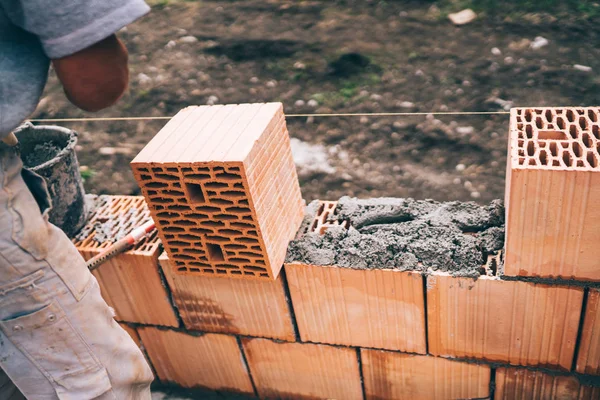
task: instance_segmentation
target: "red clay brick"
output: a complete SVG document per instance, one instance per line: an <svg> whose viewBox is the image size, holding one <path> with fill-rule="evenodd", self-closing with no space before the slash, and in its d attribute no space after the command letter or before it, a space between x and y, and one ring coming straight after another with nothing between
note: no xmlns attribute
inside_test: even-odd
<svg viewBox="0 0 600 400"><path fill-rule="evenodd" d="M569 399L587 400L600 398L600 388L596 387L582 385L577 378L572 376L550 375L542 372L516 368L499 368L496 372L496 387L494 400L554 400Z"/></svg>
<svg viewBox="0 0 600 400"><path fill-rule="evenodd" d="M306 341L397 350L424 354L426 350L425 315L424 306L423 277L418 273L389 270L357 270L346 268L314 266L299 264L286 264L286 275L301 339Z"/></svg>
<svg viewBox="0 0 600 400"><path fill-rule="evenodd" d="M260 398L295 399L342 399L347 400L362 399L362 391L356 350L349 348L340 348L324 345L297 343L278 343L267 339L249 338L243 338L242 343L255 384Z"/></svg>
<svg viewBox="0 0 600 400"><path fill-rule="evenodd" d="M555 369L570 370L573 360L583 297L583 289L575 287L553 286L523 282L501 280L484 276L475 281L470 278L461 278L439 273L427 277L427 306L429 349L431 354L442 356L469 358L510 363L514 365L541 366Z"/></svg>
<svg viewBox="0 0 600 400"><path fill-rule="evenodd" d="M596 375L600 375L600 291L596 289L590 289L588 295L584 319L584 324L582 330L576 368L578 372L586 374Z"/></svg>
<svg viewBox="0 0 600 400"><path fill-rule="evenodd" d="M293 237L303 218L303 205L281 104L270 103L186 108L173 118L132 162L132 168L159 229L160 236L171 259L175 273L189 275L220 275L229 277L271 280L276 278L282 266L288 243Z"/></svg>
<svg viewBox="0 0 600 400"><path fill-rule="evenodd" d="M115 309L117 321L178 327L177 317L169 300L169 294L163 284L159 273L158 258L160 251L160 241L156 233L147 239L142 240L134 249L110 259L93 272L99 283L103 297L111 307ZM150 214L142 196L102 196L97 199L96 210L74 243L84 258L89 259L102 252L121 236L125 235L135 228L151 220Z"/></svg>
<svg viewBox="0 0 600 400"><path fill-rule="evenodd" d="M487 398L490 394L490 382L491 370L489 366L455 361L437 357L416 355L377 350L361 349L361 358L367 399L451 399L476 399Z"/></svg>
<svg viewBox="0 0 600 400"><path fill-rule="evenodd" d="M160 380L164 382L174 383L184 387L200 387L215 390L229 391L253 394L253 389L236 337L218 334L207 334L200 336L195 336L185 333L151 327L139 327L138 332Z"/></svg>
<svg viewBox="0 0 600 400"><path fill-rule="evenodd" d="M286 300L282 277L278 277L275 281L241 280L224 279L220 277L206 276L184 276L173 273L167 254L163 253L159 260L180 315L187 329L221 333L226 333L275 338L294 342L295 337L289 308Z"/></svg>
<svg viewBox="0 0 600 400"><path fill-rule="evenodd" d="M600 247L596 242L600 232L600 225L589 222L598 220L600 214L596 206L600 198L600 173L598 146L600 136L599 107L589 108L555 108L515 109L511 111L508 169L506 190L507 232L505 274L511 276L535 276L600 281L600 271L596 263L600 256Z"/></svg>

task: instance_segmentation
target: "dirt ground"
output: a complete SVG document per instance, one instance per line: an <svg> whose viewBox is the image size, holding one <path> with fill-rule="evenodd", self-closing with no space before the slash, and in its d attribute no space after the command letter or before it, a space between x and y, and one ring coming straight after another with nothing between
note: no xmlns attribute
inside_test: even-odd
<svg viewBox="0 0 600 400"><path fill-rule="evenodd" d="M507 20L482 16L468 26L456 27L429 2L369 1L227 1L177 2L162 1L151 14L120 32L131 53L131 85L128 93L117 106L103 112L99 116L170 116L185 106L199 104L283 101L286 113L363 112L502 111L512 106L598 105L600 94L600 51L597 47L600 27L589 23L535 17ZM486 202L503 196L508 115L476 116L288 118L304 199L335 199L345 194L362 197L393 196ZM95 122L62 124L80 132L78 152L89 193L131 194L140 193L127 164L164 124L164 120L127 122ZM42 118L90 116L69 105L53 75L36 115ZM538 35L548 40L548 45L534 50L531 45ZM590 71L575 64L591 67Z"/></svg>

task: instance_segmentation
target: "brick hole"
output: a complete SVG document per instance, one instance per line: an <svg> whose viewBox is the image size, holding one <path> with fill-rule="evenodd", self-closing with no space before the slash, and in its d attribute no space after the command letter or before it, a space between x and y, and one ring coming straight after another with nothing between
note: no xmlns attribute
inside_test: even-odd
<svg viewBox="0 0 600 400"><path fill-rule="evenodd" d="M585 132L583 132L581 138L583 143L585 147L589 148L593 148L594 147L594 143L589 133Z"/></svg>
<svg viewBox="0 0 600 400"><path fill-rule="evenodd" d="M212 196L216 196L219 194L215 191L207 191L207 195Z"/></svg>
<svg viewBox="0 0 600 400"><path fill-rule="evenodd" d="M208 255L210 261L214 262L223 261L225 260L223 251L220 245L219 244L211 243L207 243L206 246L207 251Z"/></svg>
<svg viewBox="0 0 600 400"><path fill-rule="evenodd" d="M141 167L136 169L140 172L147 172L145 173L149 172L149 169L148 168Z"/></svg>
<svg viewBox="0 0 600 400"><path fill-rule="evenodd" d="M189 226L194 226L197 224L192 221L184 220L177 220L173 222L178 225Z"/></svg>
<svg viewBox="0 0 600 400"><path fill-rule="evenodd" d="M195 261L193 261L189 262L190 265L202 268L211 268L211 266L207 264Z"/></svg>
<svg viewBox="0 0 600 400"><path fill-rule="evenodd" d="M238 213L249 213L250 211L250 209L245 207L230 207L226 209L227 212Z"/></svg>
<svg viewBox="0 0 600 400"><path fill-rule="evenodd" d="M253 224L238 222L233 222L229 224L233 227L243 229L251 229L255 228L255 225Z"/></svg>
<svg viewBox="0 0 600 400"><path fill-rule="evenodd" d="M243 200L239 200L238 203L238 205L247 205L245 206L249 205L249 204L248 200L244 199Z"/></svg>
<svg viewBox="0 0 600 400"><path fill-rule="evenodd" d="M228 171L233 172L238 172L240 171L240 167L230 167L229 166Z"/></svg>
<svg viewBox="0 0 600 400"><path fill-rule="evenodd" d="M195 240L201 240L201 237L199 236L188 234L182 234L179 236L181 239L194 241Z"/></svg>
<svg viewBox="0 0 600 400"><path fill-rule="evenodd" d="M177 267L177 271L180 272L184 272L188 270L187 267Z"/></svg>
<svg viewBox="0 0 600 400"><path fill-rule="evenodd" d="M216 189L225 188L229 187L229 185L225 183L219 182L208 182L204 184L206 188Z"/></svg>
<svg viewBox="0 0 600 400"><path fill-rule="evenodd" d="M184 182L185 188L190 200L194 204L202 204L206 203L206 201L203 189L200 184L188 182Z"/></svg>
<svg viewBox="0 0 600 400"><path fill-rule="evenodd" d="M166 174L157 173L156 175L155 173L156 178L168 181L175 181L179 179L177 176Z"/></svg>
<svg viewBox="0 0 600 400"><path fill-rule="evenodd" d="M595 111L591 109L588 109L588 117L592 122L596 122L598 121L598 117Z"/></svg>
<svg viewBox="0 0 600 400"><path fill-rule="evenodd" d="M207 236L207 239L214 242L221 243L227 243L231 242L230 238L218 236L214 236L210 235L212 236Z"/></svg>
<svg viewBox="0 0 600 400"><path fill-rule="evenodd" d="M254 257L262 257L262 254L248 251L243 251L239 253L241 255L239 256Z"/></svg>
<svg viewBox="0 0 600 400"><path fill-rule="evenodd" d="M242 275L242 272L238 270L234 270L236 271L230 271L231 274L240 275Z"/></svg>
<svg viewBox="0 0 600 400"><path fill-rule="evenodd" d="M248 235L257 237L258 235L256 230L250 230L245 233Z"/></svg>
<svg viewBox="0 0 600 400"><path fill-rule="evenodd" d="M252 244L258 243L258 240L253 238L244 237L241 237L236 239L236 241L243 243Z"/></svg>
<svg viewBox="0 0 600 400"><path fill-rule="evenodd" d="M525 119L527 122L531 122L533 117L532 112L532 110L528 109L526 109L524 115Z"/></svg>
<svg viewBox="0 0 600 400"><path fill-rule="evenodd" d="M533 129L532 125L527 125L525 128L526 135L529 139L533 138Z"/></svg>
<svg viewBox="0 0 600 400"><path fill-rule="evenodd" d="M212 230L200 228L190 228L190 230L192 233L203 234L208 234L212 233Z"/></svg>
<svg viewBox="0 0 600 400"><path fill-rule="evenodd" d="M160 204L165 204L172 203L175 201L171 198L155 197L157 198L152 198L150 199L151 201L152 202Z"/></svg>
<svg viewBox="0 0 600 400"><path fill-rule="evenodd" d="M565 129L566 125L563 117L562 116L558 116L557 119L557 125L559 129Z"/></svg>
<svg viewBox="0 0 600 400"><path fill-rule="evenodd" d="M573 139L577 139L579 136L579 131L577 126L575 125L570 125L569 130L570 135Z"/></svg>
<svg viewBox="0 0 600 400"><path fill-rule="evenodd" d="M533 157L535 154L535 145L533 141L529 141L527 144L527 155L531 157Z"/></svg>
<svg viewBox="0 0 600 400"><path fill-rule="evenodd" d="M159 182L148 182L150 183L146 183L145 186L151 188L156 189L163 188L167 188L169 185L165 183Z"/></svg>
<svg viewBox="0 0 600 400"><path fill-rule="evenodd" d="M575 141L572 145L573 152L576 158L580 158L582 155L582 148L580 144L576 142Z"/></svg>
<svg viewBox="0 0 600 400"><path fill-rule="evenodd" d="M217 178L227 181L236 181L241 180L241 176L236 174L231 174L223 172L216 175Z"/></svg>
<svg viewBox="0 0 600 400"><path fill-rule="evenodd" d="M551 130L540 130L542 131L538 131L538 139L543 140L567 140L568 138L565 132L561 131Z"/></svg>
<svg viewBox="0 0 600 400"><path fill-rule="evenodd" d="M250 271L244 271L244 273L243 271L244 275L253 276L255 276L255 273Z"/></svg>
<svg viewBox="0 0 600 400"><path fill-rule="evenodd" d="M165 220L159 220L159 224L162 225L170 225L171 223L171 221Z"/></svg>
<svg viewBox="0 0 600 400"><path fill-rule="evenodd" d="M226 274L227 272L226 270L222 269L217 269L216 272L222 274Z"/></svg>
<svg viewBox="0 0 600 400"><path fill-rule="evenodd" d="M169 240L167 241L170 246L181 246L185 247L190 245L190 243L178 240L171 241Z"/></svg>
<svg viewBox="0 0 600 400"><path fill-rule="evenodd" d="M181 191L177 190L166 190L162 193L165 195L177 197L178 196L185 196L185 193Z"/></svg>
<svg viewBox="0 0 600 400"><path fill-rule="evenodd" d="M596 125L592 125L592 133L596 139L600 139L600 126Z"/></svg>
<svg viewBox="0 0 600 400"><path fill-rule="evenodd" d="M249 263L250 261L249 259L240 257L234 257L236 258L232 258L228 261L232 262L239 263Z"/></svg>
<svg viewBox="0 0 600 400"><path fill-rule="evenodd" d="M245 266L244 269L246 270L260 272L265 272L266 270L265 268L254 266Z"/></svg>
<svg viewBox="0 0 600 400"><path fill-rule="evenodd" d="M210 214L219 213L223 211L219 208L210 206L200 206L195 208L197 209L195 210L202 212Z"/></svg>
<svg viewBox="0 0 600 400"><path fill-rule="evenodd" d="M237 255L237 253L233 251L225 251L225 255L226 254L231 257L236 257Z"/></svg>
<svg viewBox="0 0 600 400"><path fill-rule="evenodd" d="M251 221L253 222L253 219L251 215L245 215L247 216L243 216L242 219L242 220Z"/></svg>
<svg viewBox="0 0 600 400"><path fill-rule="evenodd" d="M572 165L572 160L571 153L568 151L563 151L562 155L562 159L564 163L567 167L571 167Z"/></svg>
<svg viewBox="0 0 600 400"><path fill-rule="evenodd" d="M541 165L547 165L548 163L548 155L546 150L540 150L539 155L539 160Z"/></svg>
<svg viewBox="0 0 600 400"><path fill-rule="evenodd" d="M201 270L204 272L209 274L213 274L216 272L212 269L203 269L205 270ZM199 269L198 272L200 271Z"/></svg>
<svg viewBox="0 0 600 400"><path fill-rule="evenodd" d="M187 174L183 176L188 179L205 180L213 178L210 176L212 175L204 174Z"/></svg>
<svg viewBox="0 0 600 400"><path fill-rule="evenodd" d="M537 160L534 158L531 158L527 159L527 164L531 166L536 166L537 164Z"/></svg>
<svg viewBox="0 0 600 400"><path fill-rule="evenodd" d="M232 186L235 188L239 188L242 189L244 188L243 183L236 183Z"/></svg>
<svg viewBox="0 0 600 400"><path fill-rule="evenodd" d="M159 218L179 218L182 216L178 213L177 213L165 211L165 212L156 213Z"/></svg>
<svg viewBox="0 0 600 400"><path fill-rule="evenodd" d="M194 248L188 248L190 249L186 249L186 253L187 252L194 254L200 255L204 255L205 253L202 249Z"/></svg>
<svg viewBox="0 0 600 400"><path fill-rule="evenodd" d="M163 168L159 167L154 167L153 166L152 171L156 173L157 171L157 173L164 172Z"/></svg>
<svg viewBox="0 0 600 400"><path fill-rule="evenodd" d="M195 169L195 171L201 172L205 172L209 173L210 172L210 168L208 167L200 167L196 166ZM192 170L191 168L190 170Z"/></svg>
<svg viewBox="0 0 600 400"><path fill-rule="evenodd" d="M585 167L585 165L583 161L584 160L577 160L577 167Z"/></svg>
<svg viewBox="0 0 600 400"><path fill-rule="evenodd" d="M152 180L152 177L149 175L142 174L141 176L140 174L140 178L143 180Z"/></svg>
<svg viewBox="0 0 600 400"><path fill-rule="evenodd" d="M175 211L187 211L191 210L190 207L182 205L169 205L168 204L167 209Z"/></svg>
<svg viewBox="0 0 600 400"><path fill-rule="evenodd" d="M566 113L567 120L570 122L574 122L575 120L575 115L573 111L574 110L568 109Z"/></svg>
<svg viewBox="0 0 600 400"><path fill-rule="evenodd" d="M582 117L579 118L579 127L583 130L587 130L588 128L588 122L586 118L582 116Z"/></svg>
<svg viewBox="0 0 600 400"><path fill-rule="evenodd" d="M156 205L155 208L157 210L164 210L165 208L164 206L160 205Z"/></svg>
<svg viewBox="0 0 600 400"><path fill-rule="evenodd" d="M166 168L166 171L169 172L177 173L179 172L178 168L174 167L173 167Z"/></svg>
<svg viewBox="0 0 600 400"><path fill-rule="evenodd" d="M549 142L549 147L550 153L553 157L557 157L558 155L558 147L556 142Z"/></svg>
<svg viewBox="0 0 600 400"><path fill-rule="evenodd" d="M240 235L244 234L242 232L238 230L226 229L220 229L219 231L218 229L218 234L220 234L228 236L233 236Z"/></svg>
<svg viewBox="0 0 600 400"><path fill-rule="evenodd" d="M587 160L591 167L595 168L598 166L598 162L594 152L590 151L587 154Z"/></svg>
<svg viewBox="0 0 600 400"><path fill-rule="evenodd" d="M547 109L545 113L545 115L546 121L551 122L552 122L553 118L553 115L551 110L549 109Z"/></svg>
<svg viewBox="0 0 600 400"><path fill-rule="evenodd" d="M173 258L175 258L183 260L195 260L195 257L189 255L183 254L175 254L174 253Z"/></svg>
<svg viewBox="0 0 600 400"><path fill-rule="evenodd" d="M175 237L175 235L169 234L165 234L165 236L164 234L165 238L170 239L174 239Z"/></svg>
<svg viewBox="0 0 600 400"><path fill-rule="evenodd" d="M535 121L535 124L538 129L543 129L544 127L544 123L541 117L539 116L538 116Z"/></svg>
<svg viewBox="0 0 600 400"><path fill-rule="evenodd" d="M236 204L234 202L234 201L229 200L220 198L214 198L216 199L211 199L211 203L213 203L219 205L223 205L227 206Z"/></svg>
<svg viewBox="0 0 600 400"><path fill-rule="evenodd" d="M221 214L216 214L218 215L214 215L214 218L221 220L237 220L239 219L237 215ZM235 224L240 224L238 223L231 223L232 227Z"/></svg>
<svg viewBox="0 0 600 400"><path fill-rule="evenodd" d="M552 166L559 167L561 166L560 161L558 160L553 160L552 162Z"/></svg>
<svg viewBox="0 0 600 400"><path fill-rule="evenodd" d="M223 222L219 221L212 220L208 220L206 221L202 221L201 220L200 225L210 227L224 227L225 225Z"/></svg>
<svg viewBox="0 0 600 400"><path fill-rule="evenodd" d="M269 277L268 273L260 273L260 275L258 276L263 277Z"/></svg>
<svg viewBox="0 0 600 400"><path fill-rule="evenodd" d="M231 191L224 191L220 194L227 197L238 198L244 198L246 197L246 193L241 191L233 191L229 190Z"/></svg>

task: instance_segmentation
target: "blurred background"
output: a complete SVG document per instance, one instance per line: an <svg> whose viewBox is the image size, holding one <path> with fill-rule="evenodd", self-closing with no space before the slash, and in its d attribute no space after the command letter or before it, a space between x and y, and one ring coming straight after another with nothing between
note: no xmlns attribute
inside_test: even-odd
<svg viewBox="0 0 600 400"><path fill-rule="evenodd" d="M588 106L600 104L599 54L600 4L592 1L523 0L405 1L340 1L231 0L211 1L180 0L150 0L152 13L119 33L130 51L131 79L129 91L116 106L99 114L106 117L170 116L189 105L282 101L286 114L472 111L506 111L515 106ZM304 199L336 199L343 195L363 197L390 196L485 202L503 197L508 125L508 115L423 116L395 117L300 117L287 120ZM165 121L110 121L61 124L79 132L78 155L88 194L139 194L128 163L164 125ZM70 106L53 74L35 118L96 117ZM474 11L453 15L468 8Z"/></svg>

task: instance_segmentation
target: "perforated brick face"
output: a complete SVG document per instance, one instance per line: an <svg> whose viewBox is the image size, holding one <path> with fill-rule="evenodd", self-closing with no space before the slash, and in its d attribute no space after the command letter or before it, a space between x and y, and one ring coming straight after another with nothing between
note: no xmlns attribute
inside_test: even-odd
<svg viewBox="0 0 600 400"><path fill-rule="evenodd" d="M513 164L525 168L529 167L543 169L599 170L600 156L598 150L600 138L600 108L527 108L513 109L511 113L511 135L512 147L511 156Z"/></svg>
<svg viewBox="0 0 600 400"><path fill-rule="evenodd" d="M148 203L175 272L180 274L215 275L241 278L274 279L281 268L288 243L293 237L303 217L303 206L281 104L260 104L201 107L191 107L183 110L167 124L136 158L132 163L134 174Z"/></svg>

